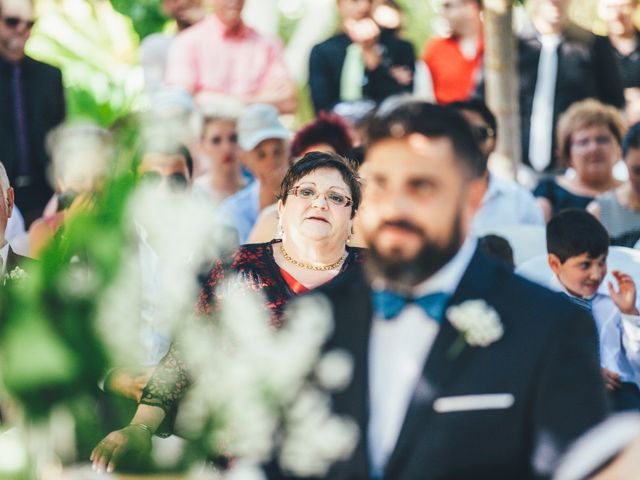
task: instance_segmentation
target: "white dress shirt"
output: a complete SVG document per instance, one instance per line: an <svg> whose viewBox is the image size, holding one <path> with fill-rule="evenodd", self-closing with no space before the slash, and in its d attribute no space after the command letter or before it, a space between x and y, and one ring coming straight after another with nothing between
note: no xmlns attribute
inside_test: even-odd
<svg viewBox="0 0 640 480"><path fill-rule="evenodd" d="M536 83L532 107L529 146L529 158L531 166L538 172L544 171L551 161L551 152L554 130L553 119L558 59L557 50L561 40L560 35L542 35L540 39L542 46L539 59Z"/></svg>
<svg viewBox="0 0 640 480"><path fill-rule="evenodd" d="M6 240L4 244L0 249L1 264L0 267L0 276L4 276L7 272L7 267L6 265L10 246L8 242Z"/></svg>
<svg viewBox="0 0 640 480"><path fill-rule="evenodd" d="M472 227L473 232L487 231L500 226L525 225L538 225L542 226L545 224L542 211L531 192L515 182L502 179L490 174L488 188L483 198L482 203L473 220Z"/></svg>
<svg viewBox="0 0 640 480"><path fill-rule="evenodd" d="M622 382L634 383L640 387L640 316L622 314L613 301L610 296L601 293L597 293L592 299L592 315L596 323L599 339L599 348L601 367L619 374ZM550 286L554 289L570 295L554 276Z"/></svg>
<svg viewBox="0 0 640 480"><path fill-rule="evenodd" d="M395 319L387 320L375 315L373 321L369 348L369 392L370 414L368 432L370 466L374 477L380 477L395 446L411 399L420 377L429 352L439 330L439 326L437 322L429 318L421 308L413 304L408 304ZM416 287L413 292L416 297L436 292L454 293L475 252L477 241L469 237L452 260L431 277ZM374 285L374 288L383 288L383 285Z"/></svg>

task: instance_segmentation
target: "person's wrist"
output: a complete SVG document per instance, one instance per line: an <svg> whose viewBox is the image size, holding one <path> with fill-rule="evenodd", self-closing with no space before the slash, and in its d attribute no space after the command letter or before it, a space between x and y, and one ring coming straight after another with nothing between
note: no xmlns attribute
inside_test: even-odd
<svg viewBox="0 0 640 480"><path fill-rule="evenodd" d="M629 309L625 309L622 313L628 315L633 315L637 316L640 315L640 312L636 306L633 307Z"/></svg>
<svg viewBox="0 0 640 480"><path fill-rule="evenodd" d="M150 437L154 435L154 429L150 426L146 424L142 423L131 423L127 426L133 428L135 428L144 431L148 433Z"/></svg>

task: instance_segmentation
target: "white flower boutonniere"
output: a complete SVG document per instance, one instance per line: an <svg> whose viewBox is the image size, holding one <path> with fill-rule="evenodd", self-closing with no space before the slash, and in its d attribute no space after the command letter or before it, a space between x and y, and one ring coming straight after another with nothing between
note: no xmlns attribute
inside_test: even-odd
<svg viewBox="0 0 640 480"><path fill-rule="evenodd" d="M5 285L9 282L18 282L25 278L26 278L27 274L23 269L18 266L16 266L12 271L5 274L3 284Z"/></svg>
<svg viewBox="0 0 640 480"><path fill-rule="evenodd" d="M495 309L490 306L483 300L478 299L476 300L470 300L448 308L446 313L446 317L455 328L459 331L461 335L457 342L453 345L450 351L450 356L457 356L464 347L465 343L471 346L478 347L486 347L497 341L503 336L504 330L499 316Z"/></svg>

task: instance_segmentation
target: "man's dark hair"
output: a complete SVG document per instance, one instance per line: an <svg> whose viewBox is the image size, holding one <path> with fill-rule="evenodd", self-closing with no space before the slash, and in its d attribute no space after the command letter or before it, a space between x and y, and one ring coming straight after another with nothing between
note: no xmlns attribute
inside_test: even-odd
<svg viewBox="0 0 640 480"><path fill-rule="evenodd" d="M479 114L482 118L493 131L495 136L497 136L497 122L496 118L484 101L478 98L474 98L468 100L449 103L446 105L458 111L463 110L471 111Z"/></svg>
<svg viewBox="0 0 640 480"><path fill-rule="evenodd" d="M486 163L480 150L470 125L459 112L447 106L437 105L421 101L401 99L394 103L383 104L369 121L366 133L366 142L368 148L382 140L393 138L404 138L411 134L420 134L426 137L447 138L451 141L456 159L473 177L482 177L486 170Z"/></svg>
<svg viewBox="0 0 640 480"><path fill-rule="evenodd" d="M310 152L289 168L281 184L280 192L278 196L285 204L290 191L299 180L305 176L319 169L334 169L338 171L349 188L352 201L351 210L351 217L353 218L361 202L361 186L359 177L354 166L351 161L337 154L326 152Z"/></svg>
<svg viewBox="0 0 640 480"><path fill-rule="evenodd" d="M478 248L489 256L501 262L513 271L515 268L514 255L513 250L508 240L501 236L493 234L489 234L480 238L478 242Z"/></svg>
<svg viewBox="0 0 640 480"><path fill-rule="evenodd" d="M631 126L624 137L622 141L623 156L625 157L630 149L640 149L640 121Z"/></svg>
<svg viewBox="0 0 640 480"><path fill-rule="evenodd" d="M182 156L185 160L187 169L189 174L189 178L193 178L193 170L194 168L193 159L187 147L181 143L162 141L155 142L147 141L138 151L134 158L132 168L134 172L138 169L144 155L152 153L164 155L175 155Z"/></svg>
<svg viewBox="0 0 640 480"><path fill-rule="evenodd" d="M318 118L301 128L294 137L291 144L291 156L295 159L300 156L305 150L314 145L321 144L328 144L340 155L345 156L349 153L352 147L352 142L349 134L348 127L344 120L336 114L323 112L320 112Z"/></svg>
<svg viewBox="0 0 640 480"><path fill-rule="evenodd" d="M547 248L548 253L556 255L562 264L571 257L579 256L586 253L591 258L596 258L603 254L607 254L610 241L608 233L602 224L593 216L584 210L576 209L568 209L560 212L552 217L547 226L546 232Z"/></svg>

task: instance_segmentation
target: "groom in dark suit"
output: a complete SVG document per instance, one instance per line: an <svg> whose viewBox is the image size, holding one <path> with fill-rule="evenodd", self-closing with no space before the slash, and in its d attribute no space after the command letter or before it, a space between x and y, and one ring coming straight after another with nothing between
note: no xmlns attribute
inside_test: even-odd
<svg viewBox="0 0 640 480"><path fill-rule="evenodd" d="M359 227L370 251L366 267L341 283L321 289L331 302L335 316L335 330L328 348L341 348L353 354L354 374L350 386L332 398L335 412L352 417L360 425L361 439L349 459L334 466L326 478L333 480L380 478L398 480L431 479L511 479L548 478L558 458L570 442L606 416L604 389L598 366L596 333L591 316L562 297L520 278L478 252L475 239L467 236L468 225L483 196L485 165L468 124L457 113L445 107L411 101L376 115L369 128L366 158L362 168L364 188Z"/></svg>

